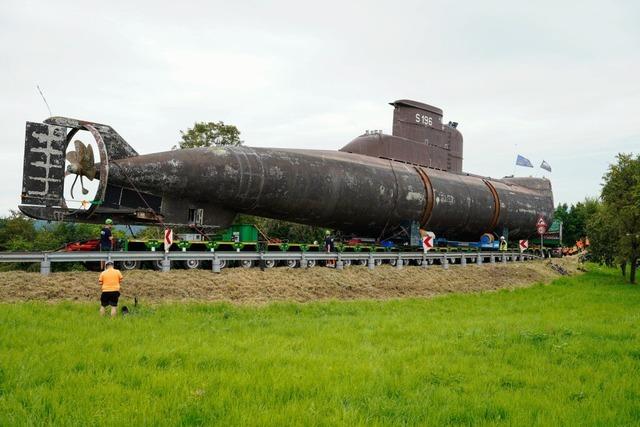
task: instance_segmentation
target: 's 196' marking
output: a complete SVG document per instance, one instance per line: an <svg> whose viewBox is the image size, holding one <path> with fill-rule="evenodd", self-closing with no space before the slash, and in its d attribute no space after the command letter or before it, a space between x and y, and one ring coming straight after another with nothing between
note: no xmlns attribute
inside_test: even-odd
<svg viewBox="0 0 640 427"><path fill-rule="evenodd" d="M416 123L422 124L427 126L431 126L433 125L433 121L432 117L418 113L416 113L415 118Z"/></svg>

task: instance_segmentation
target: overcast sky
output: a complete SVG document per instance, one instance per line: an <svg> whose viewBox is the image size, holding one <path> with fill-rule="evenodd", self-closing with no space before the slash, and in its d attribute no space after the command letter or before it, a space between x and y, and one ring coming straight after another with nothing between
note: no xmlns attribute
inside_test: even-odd
<svg viewBox="0 0 640 427"><path fill-rule="evenodd" d="M521 2L519 7L513 1L391 2L376 7L373 2L272 2L44 1L0 1L0 215L18 207L20 195L25 121L43 121L49 114L35 87L40 84L54 114L111 124L140 153L164 151L179 141L179 130L192 126L195 121L224 121L239 127L246 146L338 149L368 128L391 132L392 107L387 102L407 97L443 108L446 121L457 121L464 136L464 170L496 177L513 174L550 177L556 202L576 202L599 193L602 174L618 152L640 151L640 1ZM513 168L517 152L532 160L537 169ZM537 167L544 158L553 168L551 175Z"/></svg>

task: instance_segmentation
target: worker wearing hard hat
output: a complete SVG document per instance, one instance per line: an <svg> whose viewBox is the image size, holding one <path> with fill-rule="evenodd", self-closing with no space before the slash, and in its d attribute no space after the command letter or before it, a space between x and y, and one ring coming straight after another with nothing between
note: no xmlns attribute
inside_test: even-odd
<svg viewBox="0 0 640 427"><path fill-rule="evenodd" d="M507 242L504 236L501 236L500 238L499 247L499 251L507 251Z"/></svg>
<svg viewBox="0 0 640 427"><path fill-rule="evenodd" d="M111 251L113 246L113 238L111 230L113 222L109 217L105 222L105 226L101 229L100 236L100 252L106 252ZM104 269L104 261L101 261L101 269Z"/></svg>
<svg viewBox="0 0 640 427"><path fill-rule="evenodd" d="M334 239L332 235L331 234L330 230L326 230L325 233L324 247L326 252L330 253L334 251ZM334 267L335 265L335 261L333 260L327 260L326 265L326 266L330 267Z"/></svg>

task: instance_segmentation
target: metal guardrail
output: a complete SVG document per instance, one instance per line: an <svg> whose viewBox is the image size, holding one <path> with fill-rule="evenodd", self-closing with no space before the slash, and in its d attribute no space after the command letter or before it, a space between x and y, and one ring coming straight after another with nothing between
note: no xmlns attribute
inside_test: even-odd
<svg viewBox="0 0 640 427"><path fill-rule="evenodd" d="M540 258L532 254L513 251L501 252L350 252L279 252L187 251L158 252L150 251L128 251L126 252L0 252L0 262L19 262L32 263L39 262L41 266L41 273L47 275L51 270L51 263L67 262L132 261L158 261L162 271L169 271L172 262L193 260L202 261L211 261L213 271L217 272L231 261L265 262L269 268L279 261L295 261L299 267L306 268L310 262L327 261L335 261L337 269L342 269L346 264L366 260L367 265L371 270L384 261L394 263L397 268L402 268L408 260L426 267L435 263L447 268L451 263L465 266L470 262L475 264L528 260Z"/></svg>

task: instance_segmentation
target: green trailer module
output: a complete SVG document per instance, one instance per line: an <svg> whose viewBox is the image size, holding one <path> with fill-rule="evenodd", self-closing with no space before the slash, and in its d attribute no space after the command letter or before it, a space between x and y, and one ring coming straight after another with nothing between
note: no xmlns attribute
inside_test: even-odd
<svg viewBox="0 0 640 427"><path fill-rule="evenodd" d="M212 240L216 240L226 242L254 243L258 242L258 231L256 227L252 224L235 224L230 227L220 234L215 236Z"/></svg>

